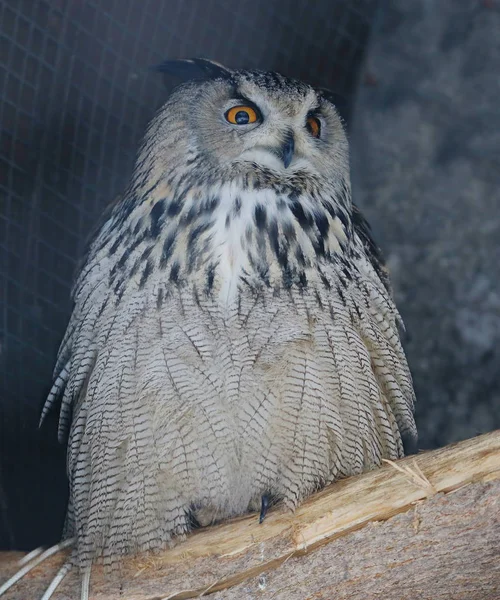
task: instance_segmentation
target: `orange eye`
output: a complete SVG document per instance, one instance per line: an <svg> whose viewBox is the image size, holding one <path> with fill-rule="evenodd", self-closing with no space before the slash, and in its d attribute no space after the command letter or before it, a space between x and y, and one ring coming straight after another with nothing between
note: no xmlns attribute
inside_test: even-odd
<svg viewBox="0 0 500 600"><path fill-rule="evenodd" d="M249 106L242 106L236 106L230 109L226 112L225 117L228 122L232 124L239 125L245 125L253 123L257 121L259 117L256 110Z"/></svg>
<svg viewBox="0 0 500 600"><path fill-rule="evenodd" d="M321 123L319 119L315 117L311 116L309 118L308 116L306 123L306 127L309 132L313 137L318 138L320 137L321 131Z"/></svg>

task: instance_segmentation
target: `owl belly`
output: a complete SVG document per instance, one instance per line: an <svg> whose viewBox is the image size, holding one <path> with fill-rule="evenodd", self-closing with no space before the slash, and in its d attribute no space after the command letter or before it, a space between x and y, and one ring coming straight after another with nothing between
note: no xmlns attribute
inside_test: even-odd
<svg viewBox="0 0 500 600"><path fill-rule="evenodd" d="M156 446L167 449L171 459L162 470L161 482L166 496L168 487L181 490L186 502L198 513L223 518L258 508L262 494L286 501L291 507L335 475L338 469L335 462L339 439L335 437L341 426L335 403L336 389L325 327L320 319L312 322L304 305L269 296L257 299L253 297L243 298L229 311L221 311L220 307L207 302L191 314L185 309L184 317L173 324L161 354L168 370L169 385L161 387L161 400L154 423Z"/></svg>
<svg viewBox="0 0 500 600"><path fill-rule="evenodd" d="M222 308L216 300L181 292L162 304L139 305L134 308L136 316L106 332L81 404L75 412L68 452L74 530L79 531L79 543L85 555L127 553L135 549L162 548L173 537L190 530L190 514L199 515L202 522L221 519L258 508L264 494L292 508L318 488L341 475L357 473L381 461L381 457L396 458L403 452L398 428L390 408L379 387L360 328L341 304L322 309L336 300L328 289L320 297L312 293L275 295L269 290L241 295L230 307Z"/></svg>

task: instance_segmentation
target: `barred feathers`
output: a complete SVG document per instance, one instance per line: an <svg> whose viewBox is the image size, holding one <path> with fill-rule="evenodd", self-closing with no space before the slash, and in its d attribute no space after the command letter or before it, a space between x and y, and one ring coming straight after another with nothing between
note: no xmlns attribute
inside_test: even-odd
<svg viewBox="0 0 500 600"><path fill-rule="evenodd" d="M258 508L264 495L292 507L325 484L379 465L383 457L394 459L403 455L402 435L415 440L412 381L398 335L399 316L392 300L386 273L366 223L351 202L346 139L333 106L310 87L274 75L234 72L229 83L224 79L181 88L152 123L139 155L134 179L94 239L74 291L75 308L56 365L54 386L43 414L61 397L60 438L67 438L70 498L65 535L75 535L77 563L85 570L98 558L109 564L124 554L162 548L189 531L193 521L217 520ZM233 94L235 86L252 101L284 116L295 137L296 161L285 171L262 145L251 151L238 147L228 159L235 136L222 143L214 121L209 132L190 130L192 101L201 106L227 106L217 97ZM325 142L310 142L303 122L311 110L321 111ZM266 144L281 143L284 133L277 124L266 133ZM207 147L224 154L216 161Z"/></svg>

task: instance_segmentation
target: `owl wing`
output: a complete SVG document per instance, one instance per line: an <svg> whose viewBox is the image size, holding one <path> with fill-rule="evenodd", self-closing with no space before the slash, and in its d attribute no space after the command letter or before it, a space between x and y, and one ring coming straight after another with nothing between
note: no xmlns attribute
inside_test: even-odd
<svg viewBox="0 0 500 600"><path fill-rule="evenodd" d="M417 452L417 432L413 415L415 398L412 379L400 338L400 331L404 329L404 324L393 301L389 272L380 249L373 239L370 226L358 207L352 204L352 220L354 237L357 237L364 250L362 260L366 265L363 271L368 271L369 284L366 288L367 302L371 325L363 331L362 337L369 350L372 366L379 384L388 400L397 422L406 455Z"/></svg>
<svg viewBox="0 0 500 600"><path fill-rule="evenodd" d="M365 250L366 255L375 271L386 289L392 295L392 290L390 282L389 273L381 250L373 239L370 225L356 205L352 203L352 221L354 229L361 241Z"/></svg>

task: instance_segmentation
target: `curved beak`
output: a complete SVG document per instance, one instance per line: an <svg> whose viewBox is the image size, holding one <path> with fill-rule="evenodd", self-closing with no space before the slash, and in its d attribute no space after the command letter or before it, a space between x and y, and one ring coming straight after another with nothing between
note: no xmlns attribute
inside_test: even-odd
<svg viewBox="0 0 500 600"><path fill-rule="evenodd" d="M292 160L294 153L295 146L294 145L294 137L292 132L289 132L280 150L280 157L283 162L285 168L288 168Z"/></svg>

